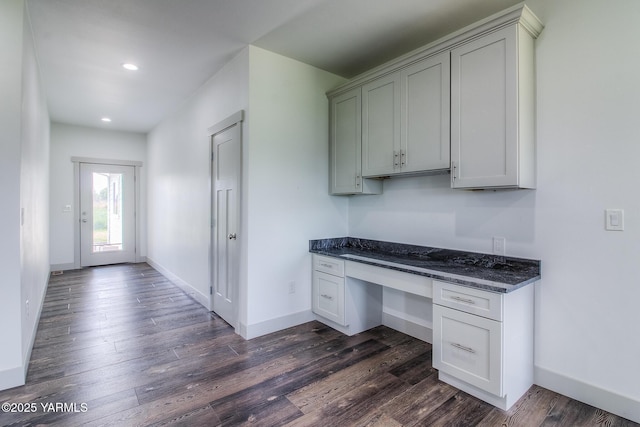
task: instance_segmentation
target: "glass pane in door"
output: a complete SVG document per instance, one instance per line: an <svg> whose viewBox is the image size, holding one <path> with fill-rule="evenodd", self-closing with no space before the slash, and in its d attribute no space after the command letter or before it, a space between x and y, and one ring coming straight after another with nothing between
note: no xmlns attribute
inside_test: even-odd
<svg viewBox="0 0 640 427"><path fill-rule="evenodd" d="M92 252L123 251L123 222L122 207L123 195L122 191L123 185L123 174L119 173L101 173L93 172L93 237Z"/></svg>

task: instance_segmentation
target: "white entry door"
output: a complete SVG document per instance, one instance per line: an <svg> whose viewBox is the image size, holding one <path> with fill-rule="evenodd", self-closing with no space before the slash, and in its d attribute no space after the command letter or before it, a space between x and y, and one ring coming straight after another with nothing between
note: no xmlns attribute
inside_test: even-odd
<svg viewBox="0 0 640 427"><path fill-rule="evenodd" d="M236 124L212 136L212 202L213 224L212 233L213 251L211 264L212 268L212 309L228 323L235 328L237 319L238 293L239 284L240 204L241 162L241 123Z"/></svg>
<svg viewBox="0 0 640 427"><path fill-rule="evenodd" d="M134 166L109 165L103 164L80 163L80 210L79 214L80 224L80 263L82 267L130 262L135 262L135 185L134 180L135 170Z"/></svg>

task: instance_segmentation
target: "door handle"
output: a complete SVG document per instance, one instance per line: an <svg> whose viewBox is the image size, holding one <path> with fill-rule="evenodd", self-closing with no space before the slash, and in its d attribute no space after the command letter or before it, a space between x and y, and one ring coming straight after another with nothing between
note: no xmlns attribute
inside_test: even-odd
<svg viewBox="0 0 640 427"><path fill-rule="evenodd" d="M228 235L228 239L231 240L236 240L236 233L231 233Z"/></svg>
<svg viewBox="0 0 640 427"><path fill-rule="evenodd" d="M85 217L83 220L82 218L82 222L85 223L88 221Z"/></svg>

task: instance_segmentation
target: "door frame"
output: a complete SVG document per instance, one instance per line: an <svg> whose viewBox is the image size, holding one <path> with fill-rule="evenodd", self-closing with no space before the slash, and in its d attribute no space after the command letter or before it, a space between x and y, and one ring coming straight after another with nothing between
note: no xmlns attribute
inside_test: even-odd
<svg viewBox="0 0 640 427"><path fill-rule="evenodd" d="M214 165L214 152L213 139L215 135L225 131L234 126L238 126L239 130L241 149L241 161L239 197L238 203L240 207L238 213L238 232L242 230L242 200L243 196L242 187L242 155L243 140L242 123L244 120L244 110L240 110L223 120L215 124L207 129L209 150L209 164L210 208L210 235L208 263L209 273L209 311L213 311L214 299L213 293L214 285L214 264L215 238L214 234L215 230L215 211L214 209L215 191L214 178L215 180ZM237 333L241 322L239 318L240 308L239 300L240 296L240 270L237 272L238 284L236 291L234 306L234 316L235 324L231 325ZM237 265L239 270L241 265L242 251L243 233L239 233L237 257L239 257Z"/></svg>
<svg viewBox="0 0 640 427"><path fill-rule="evenodd" d="M105 165L130 166L134 166L134 195L135 199L134 203L135 231L135 263L145 262L146 259L140 255L140 231L141 227L140 220L140 169L144 163L140 161L119 160L82 157L71 157L71 161L73 162L74 172L74 216L73 220L75 225L73 228L74 236L74 269L81 269L81 238L80 229L81 225L80 218L80 163L99 164Z"/></svg>

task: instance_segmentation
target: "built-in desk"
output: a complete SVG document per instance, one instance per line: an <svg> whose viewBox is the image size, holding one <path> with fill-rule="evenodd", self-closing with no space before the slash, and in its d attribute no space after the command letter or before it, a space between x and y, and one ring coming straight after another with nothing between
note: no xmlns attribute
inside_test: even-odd
<svg viewBox="0 0 640 427"><path fill-rule="evenodd" d="M522 396L533 383L533 316L534 286L530 286L540 278L540 265L538 261L346 237L310 241L310 250L313 254L313 310L318 320L348 335L359 333L382 324L382 288L386 287L430 299L433 309L432 319L423 319L433 327L433 366L438 369L440 379L492 404L506 410Z"/></svg>

